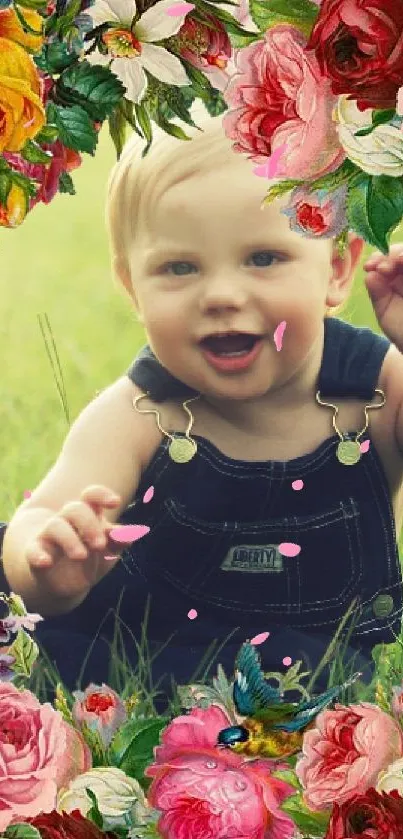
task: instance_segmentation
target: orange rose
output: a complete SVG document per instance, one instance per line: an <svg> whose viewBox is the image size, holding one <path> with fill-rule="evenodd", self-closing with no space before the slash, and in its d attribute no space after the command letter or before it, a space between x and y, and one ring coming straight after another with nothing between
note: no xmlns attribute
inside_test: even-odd
<svg viewBox="0 0 403 839"><path fill-rule="evenodd" d="M13 184L9 193L5 208L0 202L0 227L16 227L21 224L25 217L28 209L28 201L25 193L23 189L15 184ZM8 652L8 648L2 647L1 650L2 654Z"/></svg>
<svg viewBox="0 0 403 839"><path fill-rule="evenodd" d="M0 154L4 151L20 151L28 139L32 139L40 131L46 120L45 108L40 96L41 88L40 77L33 61L22 46L11 40L0 36Z"/></svg>
<svg viewBox="0 0 403 839"><path fill-rule="evenodd" d="M35 53L40 51L44 40L43 29L43 19L36 11L20 7L21 14L28 24L39 35L34 35L28 32L25 32L14 10L10 8L0 10L0 37L6 38Z"/></svg>

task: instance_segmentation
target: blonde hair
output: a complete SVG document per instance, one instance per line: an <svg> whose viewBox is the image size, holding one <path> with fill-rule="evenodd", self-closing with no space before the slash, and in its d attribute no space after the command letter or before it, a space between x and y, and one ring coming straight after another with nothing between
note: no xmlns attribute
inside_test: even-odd
<svg viewBox="0 0 403 839"><path fill-rule="evenodd" d="M141 231L147 228L147 223L160 196L172 186L194 175L227 164L235 154L239 159L240 153L234 152L232 141L224 134L222 116L210 117L200 101L196 101L191 110L192 118L198 127L184 126L185 133L191 138L188 142L169 135L157 127L153 127L153 142L146 156L141 157L146 143L134 132L126 143L118 160L111 171L107 186L106 221L109 237L112 263L115 270L116 262L128 269L132 250ZM343 305L333 308L326 308L325 317L337 314Z"/></svg>
<svg viewBox="0 0 403 839"><path fill-rule="evenodd" d="M146 156L141 157L146 143L134 133L126 143L119 159L113 168L108 181L106 208L106 221L110 243L112 260L118 259L128 265L130 253L140 231L147 228L147 222L158 199L168 188L197 173L228 163L233 155L240 155L232 150L232 141L227 138L223 130L222 116L214 117L209 116L204 108L199 118L200 108L191 110L193 119L202 130L187 125L183 128L190 141L178 139L157 128L153 129L153 142Z"/></svg>

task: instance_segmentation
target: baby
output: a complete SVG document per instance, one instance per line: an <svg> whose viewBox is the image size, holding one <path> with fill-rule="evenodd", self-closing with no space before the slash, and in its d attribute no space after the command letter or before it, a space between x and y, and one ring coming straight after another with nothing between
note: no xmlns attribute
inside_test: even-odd
<svg viewBox="0 0 403 839"><path fill-rule="evenodd" d="M181 683L188 682L213 641L222 646L215 653L231 678L235 654L242 641L264 631L271 634L260 649L264 670L283 670L283 659L301 660L314 670L350 606L355 600L354 625L348 648L364 671L374 644L393 641L400 628L403 607L401 574L396 538L402 518L403 438L403 316L403 260L395 247L387 259L378 254L366 263L368 291L385 338L327 315L347 301L364 242L352 234L343 257L330 239L309 239L292 229L285 213L286 197L261 208L269 183L253 174L253 163L233 151L218 118L208 120L189 144L164 135L142 159L133 140L128 142L111 176L108 195L108 219L114 271L128 293L149 340L128 371L90 403L74 423L55 465L14 515L6 532L2 556L9 587L22 596L28 608L47 618L36 630L69 687L75 687L80 665L102 619L106 619L88 665L91 681L106 681L109 659L105 640L111 640L116 606L126 627L126 654L134 663L148 596L151 604L146 633L152 650L168 643L153 665L157 677L164 673ZM116 522L147 526L135 532L129 548L108 535Z"/></svg>

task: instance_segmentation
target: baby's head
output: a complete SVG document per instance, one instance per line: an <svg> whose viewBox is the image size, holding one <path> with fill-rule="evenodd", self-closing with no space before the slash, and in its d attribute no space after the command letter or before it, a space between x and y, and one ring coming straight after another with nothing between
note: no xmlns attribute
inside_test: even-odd
<svg viewBox="0 0 403 839"><path fill-rule="evenodd" d="M290 229L288 217L280 211L287 205L288 196L261 207L270 183L252 173L255 165L243 155L234 151L223 130L221 117L196 119L203 131L186 128L186 133L193 138L188 142L158 133L148 154L141 158L142 145L136 135L128 141L109 181L107 215L114 270L133 300L139 318L145 327L150 345L161 362L172 374L197 390L207 389L219 396L223 378L221 371L204 369L200 340L213 333L242 332L271 337L280 322L287 322L287 339L279 356L286 368L278 381L293 374L309 355L323 330L323 320L328 312L340 308L347 299L362 248L362 241L352 236L343 258L331 240L306 238ZM228 398L248 398L248 388L239 390L239 376L226 376L226 387Z"/></svg>

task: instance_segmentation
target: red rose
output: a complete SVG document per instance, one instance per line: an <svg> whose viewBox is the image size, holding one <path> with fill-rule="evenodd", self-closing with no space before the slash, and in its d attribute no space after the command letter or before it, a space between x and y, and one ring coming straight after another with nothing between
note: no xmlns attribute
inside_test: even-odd
<svg viewBox="0 0 403 839"><path fill-rule="evenodd" d="M397 92L403 81L403 0L351 0L322 0L318 18L306 47L315 51L322 73L332 81L333 94L349 93L356 101L360 110L369 108L395 108Z"/></svg>
<svg viewBox="0 0 403 839"><path fill-rule="evenodd" d="M43 813L30 819L26 819L23 821L37 828L41 834L42 839L116 839L116 834L112 832L103 832L91 821L82 816L79 810L75 810L70 813L59 813L54 810L48 813Z"/></svg>
<svg viewBox="0 0 403 839"><path fill-rule="evenodd" d="M367 839L371 837L378 839L403 839L403 799L395 789L389 794L384 792L378 793L374 788L370 788L365 795L356 795L342 805L334 803L331 819L325 839Z"/></svg>

